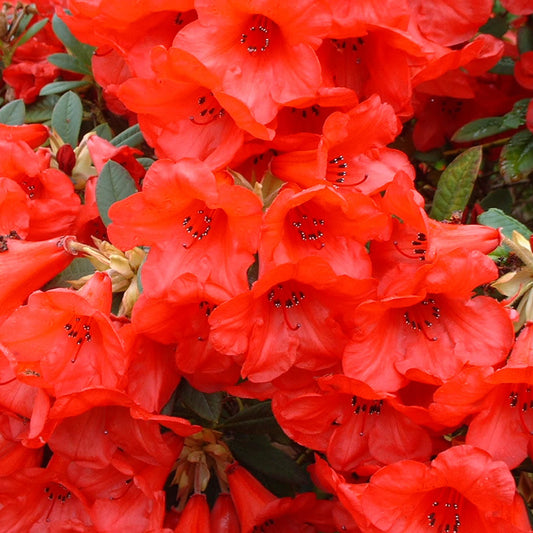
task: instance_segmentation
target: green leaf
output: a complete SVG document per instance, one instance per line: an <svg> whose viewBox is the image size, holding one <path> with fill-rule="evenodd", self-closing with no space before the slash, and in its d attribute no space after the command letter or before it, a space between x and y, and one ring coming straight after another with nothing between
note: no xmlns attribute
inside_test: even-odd
<svg viewBox="0 0 533 533"><path fill-rule="evenodd" d="M121 200L137 192L134 180L126 169L113 160L109 160L104 166L98 178L96 188L96 200L99 212L103 222L107 227L111 222L108 213L109 208L116 202Z"/></svg>
<svg viewBox="0 0 533 533"><path fill-rule="evenodd" d="M60 97L54 93L53 95L49 95L39 99L34 103L28 106L26 110L26 117L25 119L27 123L39 123L46 122L51 120L52 112Z"/></svg>
<svg viewBox="0 0 533 533"><path fill-rule="evenodd" d="M89 259L79 257L74 259L68 267L50 281L44 288L46 290L54 288L68 288L72 286L67 282L70 280L76 280L95 272L95 268Z"/></svg>
<svg viewBox="0 0 533 533"><path fill-rule="evenodd" d="M522 54L533 50L533 29L528 25L523 25L518 29L517 40L517 44L520 54Z"/></svg>
<svg viewBox="0 0 533 533"><path fill-rule="evenodd" d="M517 101L514 105L511 111L504 115L504 124L509 130L516 129L526 124L526 116L528 107L531 100L532 99L528 98Z"/></svg>
<svg viewBox="0 0 533 533"><path fill-rule="evenodd" d="M503 234L511 240L513 231L516 231L522 234L525 238L529 239L532 233L526 226L514 218L508 215L501 210L496 208L491 208L477 217L477 221L481 224L494 228L501 228Z"/></svg>
<svg viewBox="0 0 533 533"><path fill-rule="evenodd" d="M24 102L22 99L17 99L7 104L0 109L0 123L7 125L20 125L24 124L26 110Z"/></svg>
<svg viewBox="0 0 533 533"><path fill-rule="evenodd" d="M453 160L443 172L440 177L434 198L430 216L437 220L444 220L449 218L457 211L463 211L469 199L482 162L482 150L481 146L476 146L466 150Z"/></svg>
<svg viewBox="0 0 533 533"><path fill-rule="evenodd" d="M307 484L309 479L308 475L305 470L280 449L274 447L266 435L245 435L239 434L238 437L226 441L232 453L239 463L249 470L269 488L269 480L274 480L293 487L301 487Z"/></svg>
<svg viewBox="0 0 533 533"><path fill-rule="evenodd" d="M508 188L501 188L490 191L485 198L480 201L481 206L485 211L491 208L497 208L508 214L510 214L513 208L513 198L511 193Z"/></svg>
<svg viewBox="0 0 533 533"><path fill-rule="evenodd" d="M110 141L112 137L112 131L108 123L103 123L98 125L95 129L95 133L101 138L106 139L104 140Z"/></svg>
<svg viewBox="0 0 533 533"><path fill-rule="evenodd" d="M66 53L57 53L48 55L47 60L54 65L63 70L78 73L85 75L92 75L92 71L84 65L82 65L76 57Z"/></svg>
<svg viewBox="0 0 533 533"><path fill-rule="evenodd" d="M451 140L455 142L469 142L478 140L493 136L509 129L504 124L504 117L487 117L473 121L465 125L454 133Z"/></svg>
<svg viewBox="0 0 533 533"><path fill-rule="evenodd" d="M81 64L91 72L91 64L92 58L95 48L79 41L72 33L66 24L56 15L53 16L52 23L53 29L56 35L69 51L78 59Z"/></svg>
<svg viewBox="0 0 533 533"><path fill-rule="evenodd" d="M222 410L222 402L224 398L224 393L219 392L210 394L201 392L195 389L185 381L183 381L180 387L180 393L179 398L186 406L203 419L216 424L220 418Z"/></svg>
<svg viewBox="0 0 533 533"><path fill-rule="evenodd" d="M83 116L83 109L81 101L77 94L69 91L60 98L54 108L52 115L52 127L59 135L64 142L69 144L73 147L77 146L80 129Z"/></svg>
<svg viewBox="0 0 533 533"><path fill-rule="evenodd" d="M28 30L24 32L20 38L16 41L15 48L17 48L27 42L39 32L48 22L49 18L44 18L39 21L31 26Z"/></svg>
<svg viewBox="0 0 533 533"><path fill-rule="evenodd" d="M54 94L58 94L75 89L87 86L91 84L91 81L87 80L81 80L77 81L62 81L52 82L44 86L40 91L39 95L44 96Z"/></svg>
<svg viewBox="0 0 533 533"><path fill-rule="evenodd" d="M515 61L512 57L504 56L499 61L496 65L489 70L490 73L501 75L505 75L514 76L514 71Z"/></svg>
<svg viewBox="0 0 533 533"><path fill-rule="evenodd" d="M490 18L486 24L481 27L479 31L482 33L489 34L494 36L500 38L507 32L508 28L508 24L506 18L503 16L495 16Z"/></svg>
<svg viewBox="0 0 533 533"><path fill-rule="evenodd" d="M138 124L135 124L122 132L115 137L110 141L114 146L118 147L127 145L128 146L133 147L137 146L142 143L144 139L141 132Z"/></svg>
<svg viewBox="0 0 533 533"><path fill-rule="evenodd" d="M272 413L270 401L265 401L245 408L235 415L225 420L218 428L223 430L249 434L256 433L279 433L279 426L275 418Z"/></svg>
<svg viewBox="0 0 533 533"><path fill-rule="evenodd" d="M503 176L507 182L515 182L525 178L533 171L533 135L527 128L518 132L510 139L508 143L503 146L500 156L500 168Z"/></svg>

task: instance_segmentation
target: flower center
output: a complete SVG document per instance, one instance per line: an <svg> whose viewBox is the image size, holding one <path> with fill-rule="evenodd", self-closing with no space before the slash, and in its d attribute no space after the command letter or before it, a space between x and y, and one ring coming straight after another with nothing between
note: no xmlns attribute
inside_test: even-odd
<svg viewBox="0 0 533 533"><path fill-rule="evenodd" d="M322 218L316 218L309 215L298 208L295 208L290 211L288 218L288 222L297 234L301 241L314 243L319 250L326 245L323 232L325 225L325 220Z"/></svg>
<svg viewBox="0 0 533 533"><path fill-rule="evenodd" d="M461 511L464 511L464 497L454 489L449 487L445 487L435 492L435 496L431 505L430 511L427 515L427 525L437 533L459 533L461 526Z"/></svg>
<svg viewBox="0 0 533 533"><path fill-rule="evenodd" d="M533 435L533 408L533 386L525 383L521 383L519 384L513 385L513 388L509 394L509 407L514 410L517 409L521 425L526 434Z"/></svg>
<svg viewBox="0 0 533 533"><path fill-rule="evenodd" d="M45 487L44 490L48 500L50 501L50 505L45 518L46 522L51 522L51 515L55 507L56 503L62 505L68 502L72 497L71 492L62 485L58 483L53 483Z"/></svg>
<svg viewBox="0 0 533 533"><path fill-rule="evenodd" d="M209 209L203 203L198 201L199 202L193 202L188 213L187 212L182 220L181 224L184 229L187 238L187 242L183 242L182 245L185 249L189 249L195 242L198 242L207 237L212 228L211 224L214 216L215 210Z"/></svg>
<svg viewBox="0 0 533 533"><path fill-rule="evenodd" d="M272 46L272 39L276 24L268 18L260 14L253 14L250 18L246 27L241 34L240 42L247 50L250 55L255 55L266 52Z"/></svg>
<svg viewBox="0 0 533 533"><path fill-rule="evenodd" d="M65 331L67 332L67 338L73 342L74 346L74 352L70 362L75 364L81 346L86 342L91 342L92 338L91 333L91 318L85 317L83 321L81 317L77 316L70 320L63 326Z"/></svg>
<svg viewBox="0 0 533 533"><path fill-rule="evenodd" d="M37 178L31 177L26 177L20 184L20 185L29 198L31 200L35 199L40 196L42 188L42 184Z"/></svg>
<svg viewBox="0 0 533 533"><path fill-rule="evenodd" d="M400 254L410 259L417 259L421 261L425 261L428 246L426 233L418 232L415 239L410 241L410 243L402 244L398 241L393 241L393 245Z"/></svg>
<svg viewBox="0 0 533 533"><path fill-rule="evenodd" d="M406 325L414 331L423 335L428 341L436 341L439 339L431 334L430 335L430 330L441 317L439 308L434 298L430 297L415 305L407 311L404 312L403 317Z"/></svg>
<svg viewBox="0 0 533 533"><path fill-rule="evenodd" d="M335 185L335 187L351 187L360 185L368 179L368 174L360 175L355 175L355 173L350 173L349 166L347 159L344 155L340 154L328 161L326 172L326 179Z"/></svg>
<svg viewBox="0 0 533 533"><path fill-rule="evenodd" d="M194 105L194 113L189 116L189 120L194 124L203 126L209 124L225 115L225 111L221 106L211 91L206 91L199 94Z"/></svg>
<svg viewBox="0 0 533 533"><path fill-rule="evenodd" d="M369 400L356 397L358 396L353 396L351 402L353 409L353 413L362 419L359 434L361 437L365 435L365 427L368 417L380 416L383 406L383 400Z"/></svg>
<svg viewBox="0 0 533 533"><path fill-rule="evenodd" d="M300 322L291 323L289 312L300 306L302 302L305 298L305 294L301 291L291 290L291 288L287 288L281 283L270 289L267 294L267 298L271 305L277 310L281 310L285 321L290 330L297 331L301 326Z"/></svg>

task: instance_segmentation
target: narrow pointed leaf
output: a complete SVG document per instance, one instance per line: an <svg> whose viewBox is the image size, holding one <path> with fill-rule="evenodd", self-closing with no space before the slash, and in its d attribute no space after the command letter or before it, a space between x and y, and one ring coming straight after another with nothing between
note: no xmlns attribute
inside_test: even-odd
<svg viewBox="0 0 533 533"><path fill-rule="evenodd" d="M137 192L134 180L126 169L114 161L110 160L104 165L98 179L96 189L96 200L100 215L105 225L107 226L112 222L108 215L108 211L111 205Z"/></svg>
<svg viewBox="0 0 533 533"><path fill-rule="evenodd" d="M84 65L82 65L76 57L69 54L63 53L56 53L48 56L47 60L59 68L67 71L74 72L86 75L92 75L91 70Z"/></svg>
<svg viewBox="0 0 533 533"><path fill-rule="evenodd" d="M45 96L55 94L60 94L70 90L80 88L91 84L91 81L87 80L81 80L77 81L64 81L52 82L44 86L40 91L40 96Z"/></svg>
<svg viewBox="0 0 533 533"><path fill-rule="evenodd" d="M73 55L78 58L81 64L91 71L91 64L92 58L95 48L79 41L72 33L66 24L55 14L52 20L52 26L55 33L58 38Z"/></svg>
<svg viewBox="0 0 533 533"><path fill-rule="evenodd" d="M444 220L450 218L452 214L458 211L463 211L469 199L481 165L482 157L482 150L481 146L475 146L467 150L454 159L443 172L439 180L437 190L435 194L430 216L437 220Z"/></svg>

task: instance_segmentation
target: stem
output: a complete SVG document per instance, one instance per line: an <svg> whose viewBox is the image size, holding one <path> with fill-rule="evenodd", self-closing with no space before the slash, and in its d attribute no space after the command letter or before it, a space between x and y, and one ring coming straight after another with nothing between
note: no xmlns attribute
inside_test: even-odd
<svg viewBox="0 0 533 533"><path fill-rule="evenodd" d="M502 145L507 143L511 138L512 137L508 137L485 143L480 145L483 149ZM443 155L453 155L458 154L466 150L468 148L456 148L458 149L448 150L443 152Z"/></svg>

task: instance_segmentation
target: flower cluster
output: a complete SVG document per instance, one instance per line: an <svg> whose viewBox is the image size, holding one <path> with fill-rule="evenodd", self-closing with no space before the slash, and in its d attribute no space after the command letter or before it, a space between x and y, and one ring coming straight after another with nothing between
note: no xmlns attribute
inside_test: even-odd
<svg viewBox="0 0 533 533"><path fill-rule="evenodd" d="M7 531L279 533L530 532L528 510L512 474L533 452L533 322L510 307L514 293L524 293L516 279L506 301L494 295L503 266L490 255L503 244L503 231L457 213L430 217L417 182L428 166L414 163L412 154L441 149L461 127L475 120L514 113L521 100L527 104L514 128L533 147L533 51L523 51L518 40L533 24L530 2L507 0L495 8L490 0L459 4L445 1L301 0L284 5L272 0L149 0L125 5L117 0L61 0L37 6L40 13L55 9L58 36L68 34L69 52L82 42L94 47L91 72L102 91L99 103L117 124L139 125L143 151L108 139L93 123L77 147L72 139L73 110L60 122L61 100L74 107L74 93L65 93L54 109L50 124L0 125L0 463L0 530ZM99 94L80 70L62 73L45 58L65 51L65 42L52 33L38 33L44 55L25 63L22 44L3 73L7 99L20 98L30 104L49 81L81 83L80 94L89 100ZM269 480L271 469L249 455L249 443L291 473ZM38 68L51 74L23 87L15 72L32 73ZM498 37L484 30L502 16L511 22ZM514 61L513 73L499 73L506 58ZM294 465L309 462L310 476ZM533 170L520 162L519 175Z"/></svg>

